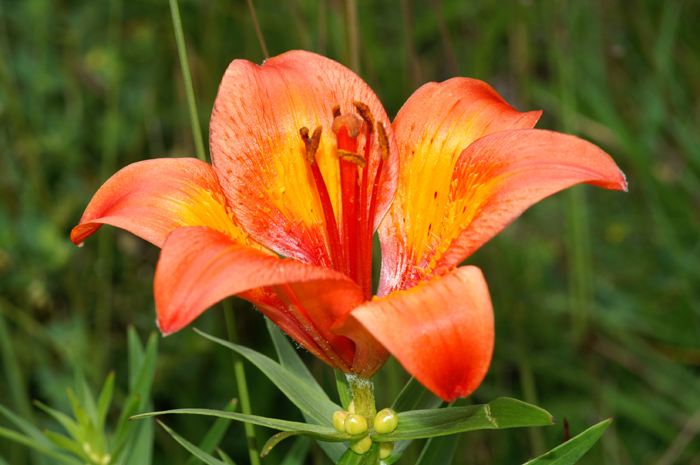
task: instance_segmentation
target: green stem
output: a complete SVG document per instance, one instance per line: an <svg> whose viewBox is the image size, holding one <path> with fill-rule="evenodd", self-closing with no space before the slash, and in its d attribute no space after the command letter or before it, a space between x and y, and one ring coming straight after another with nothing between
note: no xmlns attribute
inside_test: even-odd
<svg viewBox="0 0 700 465"><path fill-rule="evenodd" d="M369 425L371 425L376 415L376 409L374 395L374 386L371 379L362 378L354 375L347 375L347 378L350 385L356 412L357 414L362 415L367 419Z"/></svg>
<svg viewBox="0 0 700 465"><path fill-rule="evenodd" d="M242 413L251 415L252 413L247 385L245 372L242 359L237 353L232 352L234 370L238 392ZM228 335L230 342L234 344L239 344L235 317L230 299L226 299L223 303ZM251 465L260 465L259 451L257 446L254 425L246 422L244 424L248 447Z"/></svg>
<svg viewBox="0 0 700 465"><path fill-rule="evenodd" d="M206 162L206 157L201 130L198 117L195 97L186 48L184 38L177 0L169 0L181 67L188 105L197 158Z"/></svg>

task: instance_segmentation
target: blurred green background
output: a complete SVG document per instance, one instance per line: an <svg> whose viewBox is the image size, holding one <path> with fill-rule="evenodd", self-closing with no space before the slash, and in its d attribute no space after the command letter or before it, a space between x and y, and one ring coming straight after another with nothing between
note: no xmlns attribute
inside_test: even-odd
<svg viewBox="0 0 700 465"><path fill-rule="evenodd" d="M255 4L262 34L271 55L298 48L319 52L357 69L383 101L391 118L420 84L459 75L485 79L519 110L545 110L538 127L574 133L603 147L626 173L630 188L627 194L580 186L541 202L467 261L483 268L492 293L497 322L497 340L492 369L471 401L480 403L505 395L534 403L552 412L560 422L545 429L462 434L454 464L520 464L563 441L565 418L573 435L607 417L616 419L598 444L580 464L700 464L700 42L698 1L616 0L572 1L401 0L357 2L357 41L346 1L258 0ZM112 368L117 372L117 406L126 389L126 327L133 325L143 341L156 327L151 285L159 249L122 231L105 227L80 250L68 238L93 193L116 169L146 158L195 156L168 1L0 0L0 402L43 428L60 429L30 402L34 399L68 411L66 388L73 382L70 358L73 353L96 390ZM220 78L231 59L244 58L260 64L264 55L245 1L184 0L180 7L204 136ZM153 396L154 408L194 407L221 408L236 392L229 352L187 330L161 340ZM300 420L300 414L253 366L247 365L254 414ZM273 354L262 315L240 300L235 308L243 344ZM392 360L378 375L378 407L389 404L407 377ZM183 464L189 455L158 427L153 464ZM168 417L168 425L196 443L212 421L196 417ZM242 424L233 424L221 447L240 463L248 463ZM25 447L0 439L0 456L13 465L35 463ZM223 312L216 307L197 320L195 326L224 338ZM315 375L332 389L332 370L304 353ZM279 463L288 445L284 445L262 463ZM314 445L308 463L327 463ZM413 464L419 443L399 463ZM258 428L259 446L272 433Z"/></svg>

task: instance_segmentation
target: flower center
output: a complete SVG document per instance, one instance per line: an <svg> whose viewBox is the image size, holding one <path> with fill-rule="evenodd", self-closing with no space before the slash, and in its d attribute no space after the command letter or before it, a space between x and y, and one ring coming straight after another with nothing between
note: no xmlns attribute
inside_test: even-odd
<svg viewBox="0 0 700 465"><path fill-rule="evenodd" d="M372 241L376 211L377 199L383 166L389 154L388 139L382 122L376 123L368 106L361 102L355 101L354 105L360 116L350 113L343 115L337 105L333 108L334 119L332 131L336 138L336 153L339 165L341 202L337 216L334 211L325 181L316 161L316 153L319 147L323 128L318 126L309 137L309 129L305 127L300 129L300 134L305 144L305 158L310 168L323 209L332 267L353 279L363 290L365 298L369 300L372 294ZM371 158L373 144L379 144L379 156L373 164ZM358 150L360 137L365 139L362 154ZM376 171L369 167L376 166Z"/></svg>

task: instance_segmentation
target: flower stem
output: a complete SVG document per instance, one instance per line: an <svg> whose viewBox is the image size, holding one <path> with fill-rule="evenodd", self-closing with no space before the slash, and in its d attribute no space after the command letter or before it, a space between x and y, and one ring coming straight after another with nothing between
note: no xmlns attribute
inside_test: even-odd
<svg viewBox="0 0 700 465"><path fill-rule="evenodd" d="M371 425L376 415L376 409L374 395L374 389L373 382L369 379L364 378L354 375L346 375L351 389L356 412L357 414L362 415L367 419L369 425Z"/></svg>
<svg viewBox="0 0 700 465"><path fill-rule="evenodd" d="M251 415L252 413L243 362L240 356L236 353L232 352L233 363L239 399L241 403L241 409L244 414ZM260 465L259 451L257 446L254 425L246 422L244 425L248 448L251 465ZM235 318L231 301L230 299L225 299L223 303L224 310L229 339L232 344L239 344Z"/></svg>
<svg viewBox="0 0 700 465"><path fill-rule="evenodd" d="M176 39L180 60L181 68L187 99L196 153L198 159L206 162L206 157L200 125L198 117L195 97L187 54L177 0L169 0L170 7Z"/></svg>

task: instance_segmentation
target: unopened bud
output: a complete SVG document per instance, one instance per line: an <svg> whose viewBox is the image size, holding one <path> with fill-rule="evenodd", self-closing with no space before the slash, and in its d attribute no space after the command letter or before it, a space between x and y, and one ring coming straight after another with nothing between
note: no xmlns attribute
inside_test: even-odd
<svg viewBox="0 0 700 465"><path fill-rule="evenodd" d="M348 414L349 413L343 410L338 410L333 413L332 420L333 425L335 429L339 432L345 432L344 422Z"/></svg>
<svg viewBox="0 0 700 465"><path fill-rule="evenodd" d="M367 431L368 427L367 421L364 416L355 414L350 414L346 416L344 423L344 428L347 433L351 435L358 435L363 433Z"/></svg>
<svg viewBox="0 0 700 465"><path fill-rule="evenodd" d="M392 408L386 408L377 413L374 420L374 429L377 433L382 434L387 434L393 432L397 428L398 424L398 415Z"/></svg>
<svg viewBox="0 0 700 465"><path fill-rule="evenodd" d="M372 440L367 436L363 438L355 441L350 441L350 448L356 453L360 455L364 454L369 451L372 445Z"/></svg>
<svg viewBox="0 0 700 465"><path fill-rule="evenodd" d="M383 460L387 458L392 454L394 447L394 442L381 442L380 444L379 453L380 459Z"/></svg>
<svg viewBox="0 0 700 465"><path fill-rule="evenodd" d="M349 405L348 406L348 412L352 414L355 414L356 412L354 401L351 401Z"/></svg>

